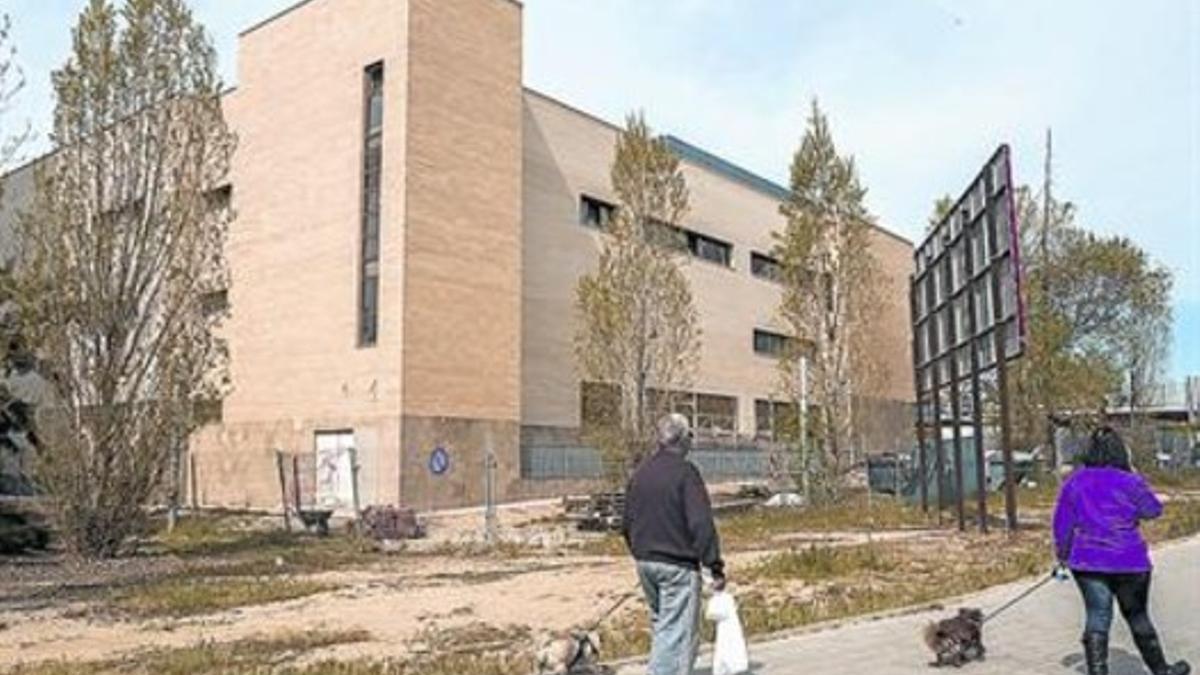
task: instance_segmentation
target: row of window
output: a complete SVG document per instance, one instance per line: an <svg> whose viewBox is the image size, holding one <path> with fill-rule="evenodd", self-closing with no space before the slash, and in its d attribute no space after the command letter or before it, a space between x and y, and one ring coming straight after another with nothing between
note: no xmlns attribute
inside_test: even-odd
<svg viewBox="0 0 1200 675"><path fill-rule="evenodd" d="M731 268L733 260L733 245L727 242L689 229L666 223L655 222L654 238L666 245L687 253L693 257ZM618 208L615 204L587 195L580 195L580 223L601 230L607 229L613 221ZM782 268L779 262L770 256L759 252L751 252L751 273L757 277L776 282L782 281Z"/></svg>
<svg viewBox="0 0 1200 675"><path fill-rule="evenodd" d="M651 390L647 392L647 409L654 414L678 413L686 417L698 437L714 439L735 437L739 435L737 412L738 397L696 392ZM610 427L618 421L621 402L620 389L616 385L584 381L580 386L581 414L581 425L585 433L590 429ZM796 407L792 403L762 399L755 399L755 437L764 440L776 441L792 437L799 420L795 414Z"/></svg>

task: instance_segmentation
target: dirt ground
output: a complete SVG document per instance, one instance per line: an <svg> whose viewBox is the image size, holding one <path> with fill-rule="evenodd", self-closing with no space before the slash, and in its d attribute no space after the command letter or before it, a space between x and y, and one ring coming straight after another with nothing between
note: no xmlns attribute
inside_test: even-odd
<svg viewBox="0 0 1200 675"><path fill-rule="evenodd" d="M406 544L403 551L359 565L302 574L304 578L328 584L334 589L292 600L230 609L191 617L124 617L89 611L97 602L96 591L129 588L185 572L194 567L223 564L219 557L144 556L98 564L72 565L54 557L10 559L0 564L0 666L54 659L95 660L127 655L144 649L182 647L205 641L223 642L286 631L367 630L370 641L331 647L307 658L397 658L422 649L425 635L476 624L525 627L532 635L557 634L591 623L612 603L637 589L632 563L622 555L588 555L577 548L605 537L579 533L562 520L559 502L539 502L500 509L500 537L510 549L500 554L476 554L483 529L482 514L476 510L440 514L428 519L429 538ZM837 545L861 542L862 533L795 533L781 537L763 550L729 554L730 570L746 567L773 550L803 541ZM615 618L643 611L638 602L628 602ZM256 528L274 524L269 520L251 523ZM912 537L921 533L906 532L893 536Z"/></svg>
<svg viewBox="0 0 1200 675"><path fill-rule="evenodd" d="M395 659L430 651L437 636L480 625L525 635L529 643L592 623L611 603L636 590L634 568L616 537L575 532L556 502L539 502L500 510L500 547L482 548L483 518L479 511L448 512L427 520L429 537L384 554L374 551L359 556L340 534L326 541L307 538L278 540L276 519L245 518L205 520L199 546L148 546L141 556L107 563L72 565L55 556L0 559L0 668L60 659L87 661L135 656L142 650L187 647L206 642L222 643L295 631L364 631L368 640L326 647L304 655L302 662L322 660ZM914 525L912 513L896 507L877 516L882 525L866 529L867 520L850 517L815 519L775 512L732 516L718 521L729 550L726 556L735 592L753 594L772 587L802 599L810 590L790 579L784 587L777 584L798 561L777 558L811 549L859 549L867 542L925 552L928 559L996 545L925 522ZM231 578L277 584L282 579L316 583L317 592L279 601L230 605L215 611L141 615L112 610L112 597L174 579L194 580L201 590ZM636 594L610 622L633 625L644 611ZM235 530L232 540L203 538L223 536Z"/></svg>

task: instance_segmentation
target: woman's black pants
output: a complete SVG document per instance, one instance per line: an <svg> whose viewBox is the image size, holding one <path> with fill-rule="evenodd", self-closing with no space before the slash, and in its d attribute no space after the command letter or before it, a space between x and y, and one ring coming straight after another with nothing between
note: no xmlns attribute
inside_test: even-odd
<svg viewBox="0 0 1200 675"><path fill-rule="evenodd" d="M1086 621L1085 632L1108 635L1113 619L1113 603L1114 597L1134 637L1152 637L1157 634L1148 612L1149 592L1151 577L1150 572L1138 573L1100 573L1074 570L1073 575L1083 597L1086 611Z"/></svg>

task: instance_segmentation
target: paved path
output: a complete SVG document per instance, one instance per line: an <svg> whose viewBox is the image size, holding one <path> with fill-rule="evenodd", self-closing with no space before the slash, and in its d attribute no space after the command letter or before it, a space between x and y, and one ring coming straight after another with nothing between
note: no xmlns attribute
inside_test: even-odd
<svg viewBox="0 0 1200 675"><path fill-rule="evenodd" d="M854 624L841 628L750 646L754 675L852 675L893 675L917 673L960 673L964 675L1074 675L1084 672L1079 640L1083 612L1074 582L1051 583L989 624L984 631L989 659L960 669L935 670L926 666L930 656L918 637L921 629L929 620L945 616L954 609ZM1150 608L1171 659L1188 658L1195 668L1200 665L1200 537L1155 551L1156 568ZM1118 615L1112 636L1110 664L1112 675L1141 675L1145 673L1126 627ZM988 612L1030 585L1026 582L988 590L962 604L981 607ZM620 675L637 675L645 670L629 667ZM698 675L709 675L707 667L699 669Z"/></svg>

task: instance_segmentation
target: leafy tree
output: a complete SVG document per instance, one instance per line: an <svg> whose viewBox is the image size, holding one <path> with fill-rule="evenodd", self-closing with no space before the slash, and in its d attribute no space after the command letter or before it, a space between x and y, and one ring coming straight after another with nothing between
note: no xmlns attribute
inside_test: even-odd
<svg viewBox="0 0 1200 675"><path fill-rule="evenodd" d="M869 244L872 219L864 204L866 189L861 186L853 159L838 155L826 118L814 100L807 130L791 164L791 192L780 208L787 221L784 231L776 234L775 254L783 268L784 290L780 314L794 337L780 362L781 375L798 419L792 428L805 430L798 435L800 483L809 500L835 490L854 437L855 403L870 392L870 384L879 376L879 365L869 349L869 325L876 312L879 288L878 264ZM809 452L810 436L821 452ZM814 412L805 411L806 403Z"/></svg>
<svg viewBox="0 0 1200 675"><path fill-rule="evenodd" d="M677 227L688 211L688 189L677 158L660 138L654 136L641 114L627 116L626 124L617 141L610 182L619 204L606 226L596 271L580 277L576 290L577 324L575 350L579 371L586 381L607 385L614 396L585 432L600 447L614 476L625 474L650 446L654 419L669 403L669 393L689 386L700 349L700 327L689 284L682 271Z"/></svg>
<svg viewBox="0 0 1200 675"><path fill-rule="evenodd" d="M214 48L182 0L127 0L119 10L107 0L90 0L78 19L69 61L52 75L56 102L51 140L55 150L39 166L34 200L19 229L20 261L14 272L14 297L19 305L23 332L35 350L52 394L37 414L41 442L36 480L52 499L60 535L73 552L90 557L114 556L144 521L147 504L172 489L163 480L198 421L197 406L219 396L224 385L225 348L215 333L222 316L204 305L204 294L227 287L222 248L230 212L214 192L226 177L235 142L221 111Z"/></svg>
<svg viewBox="0 0 1200 675"><path fill-rule="evenodd" d="M1022 224L1029 324L1026 353L1015 369L1014 386L1018 441L1029 444L1040 443L1055 421L1086 425L1101 417L1111 394L1125 382L1131 383L1133 407L1162 370L1171 323L1170 294L1171 272L1155 262L1136 243L1124 237L1096 235L1076 224L1073 204L1052 200L1039 206L1027 188L1018 191L1018 207Z"/></svg>

